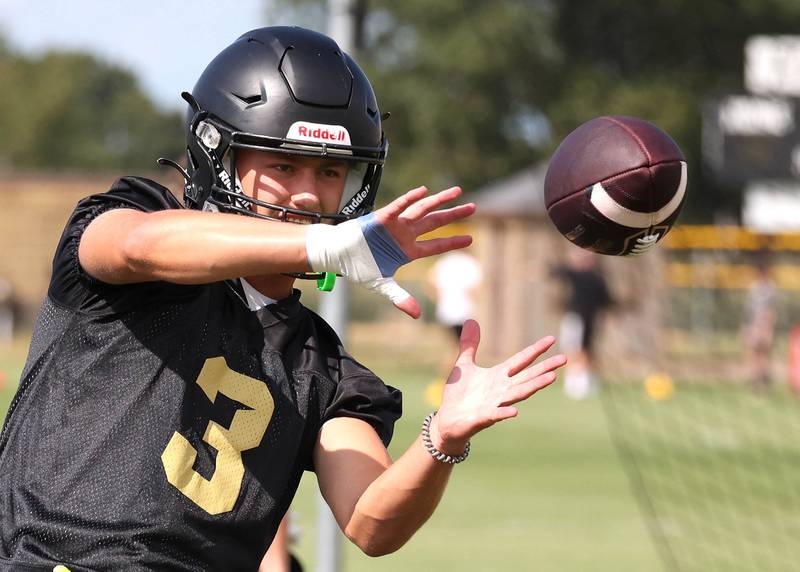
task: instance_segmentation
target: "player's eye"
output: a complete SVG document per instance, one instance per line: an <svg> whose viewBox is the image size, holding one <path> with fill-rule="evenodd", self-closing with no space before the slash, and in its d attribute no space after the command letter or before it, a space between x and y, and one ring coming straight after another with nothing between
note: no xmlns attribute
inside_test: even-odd
<svg viewBox="0 0 800 572"><path fill-rule="evenodd" d="M320 165L317 173L323 177L333 179L340 179L346 177L348 172L349 167L347 164L337 163L330 163L326 165Z"/></svg>
<svg viewBox="0 0 800 572"><path fill-rule="evenodd" d="M293 165L286 163L275 163L268 167L281 173L293 173L294 169Z"/></svg>

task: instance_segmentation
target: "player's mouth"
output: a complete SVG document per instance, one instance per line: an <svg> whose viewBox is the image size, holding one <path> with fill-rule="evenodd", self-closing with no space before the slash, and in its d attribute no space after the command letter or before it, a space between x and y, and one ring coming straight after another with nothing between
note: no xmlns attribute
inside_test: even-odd
<svg viewBox="0 0 800 572"><path fill-rule="evenodd" d="M284 221L296 224L313 224L317 219L307 216L291 214L287 213L283 219Z"/></svg>
<svg viewBox="0 0 800 572"><path fill-rule="evenodd" d="M294 224L308 225L313 224L332 224L331 218L335 216L328 213L321 213L317 214L315 211L306 211L297 207L291 206L287 206L285 211L280 207L270 207L268 211L263 214L269 217L284 222L288 222ZM301 212L290 212L289 209L296 211ZM310 214L300 214L304 212L308 212Z"/></svg>

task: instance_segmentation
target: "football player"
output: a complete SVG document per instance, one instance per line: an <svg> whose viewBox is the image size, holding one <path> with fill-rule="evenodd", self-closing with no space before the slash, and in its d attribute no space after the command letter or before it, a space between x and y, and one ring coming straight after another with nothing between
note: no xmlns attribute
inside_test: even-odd
<svg viewBox="0 0 800 572"><path fill-rule="evenodd" d="M329 325L301 304L294 280L336 273L389 298L401 310L417 318L420 305L392 279L396 269L412 260L464 247L472 240L461 235L418 242L418 236L472 215L475 205L442 206L460 195L458 187L430 195L423 186L372 212L387 149L375 96L365 74L329 37L300 28L276 27L248 31L211 62L187 99L187 168L183 206L161 185L140 177L122 177L108 192L83 199L72 214L56 250L50 287L35 329L27 364L0 438L0 569L51 570L60 563L74 571L93 569L255 570L291 501L304 470L314 470L323 495L344 533L368 555L382 555L400 548L436 508L454 464L466 459L471 435L517 413L513 405L552 382L564 356L538 359L555 341L548 336L491 369L473 363L480 335L475 321L464 325L459 358L448 382L438 414L427 416L420 436L395 463L385 450L402 407L399 393L349 355Z"/></svg>

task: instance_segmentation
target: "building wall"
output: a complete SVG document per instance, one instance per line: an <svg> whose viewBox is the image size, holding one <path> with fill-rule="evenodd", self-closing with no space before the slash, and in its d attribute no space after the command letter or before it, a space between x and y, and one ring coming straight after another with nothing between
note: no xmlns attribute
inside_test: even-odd
<svg viewBox="0 0 800 572"><path fill-rule="evenodd" d="M485 279L479 297L478 319L482 326L482 356L487 363L504 358L545 335L558 335L566 292L559 281L552 277L552 269L567 260L569 249L576 248L556 232L549 221L540 215L476 217L475 225L475 251L483 266ZM664 254L662 249L655 249L641 258L600 256L600 265L617 304L601 321L596 337L597 354L600 367L611 366L617 374L644 375L662 367L662 313L666 300L666 284L664 278Z"/></svg>
<svg viewBox="0 0 800 572"><path fill-rule="evenodd" d="M3 206L0 212L0 276L11 283L17 303L21 306L24 319L28 324L42 302L49 281L53 253L68 217L78 200L86 196L107 190L118 176L117 174L77 175L69 174L5 174L0 177L0 200ZM161 182L174 188L175 180L168 175L159 174Z"/></svg>

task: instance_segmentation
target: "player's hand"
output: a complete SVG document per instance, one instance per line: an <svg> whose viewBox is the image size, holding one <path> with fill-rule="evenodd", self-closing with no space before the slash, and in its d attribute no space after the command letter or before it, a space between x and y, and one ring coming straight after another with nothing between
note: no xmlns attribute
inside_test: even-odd
<svg viewBox="0 0 800 572"><path fill-rule="evenodd" d="M430 196L426 187L420 187L410 191L373 213L335 226L312 225L307 236L307 253L310 266L315 271L329 271L341 274L361 285L386 297L398 308L413 318L420 317L420 308L417 300L395 282L393 276L399 267L415 259L436 255L468 246L472 241L471 236L455 236L418 241L421 235L472 215L475 211L475 204L469 203L445 209L438 208L461 195L460 187L453 187Z"/></svg>
<svg viewBox="0 0 800 572"><path fill-rule="evenodd" d="M454 236L418 241L418 237L453 222L467 218L475 212L475 206L472 202L445 209L439 209L442 205L459 197L462 192L461 187L452 187L427 197L428 188L423 186L409 191L389 204L375 212L375 218L392 236L409 261L440 254L469 246L473 239L469 236ZM411 295L401 289L405 295L404 299L393 301L397 307L416 319L420 314L419 304Z"/></svg>
<svg viewBox="0 0 800 572"><path fill-rule="evenodd" d="M431 436L437 449L451 455L460 454L471 437L480 431L500 421L517 416L518 410L513 405L527 399L541 389L551 384L556 378L556 370L566 363L566 357L560 354L538 360L556 342L552 336L544 337L494 367L485 368L475 365L475 357L480 340L480 330L477 322L469 319L464 325L460 341L460 352L454 368L446 382L440 407L431 427Z"/></svg>

